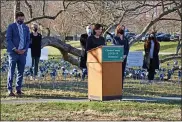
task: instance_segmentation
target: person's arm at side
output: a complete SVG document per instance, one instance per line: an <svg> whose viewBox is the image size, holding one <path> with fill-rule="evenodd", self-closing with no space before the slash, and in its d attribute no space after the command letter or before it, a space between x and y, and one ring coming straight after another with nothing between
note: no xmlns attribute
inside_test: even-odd
<svg viewBox="0 0 182 122"><path fill-rule="evenodd" d="M159 53L160 49L160 43L158 41L158 46L159 46L157 51L157 55Z"/></svg>
<svg viewBox="0 0 182 122"><path fill-rule="evenodd" d="M29 48L32 48L32 33L30 33L30 41Z"/></svg>
<svg viewBox="0 0 182 122"><path fill-rule="evenodd" d="M86 42L88 38L88 35L86 34L82 34L80 38L80 44L83 50L85 50L86 46Z"/></svg>
<svg viewBox="0 0 182 122"><path fill-rule="evenodd" d="M130 40L126 39L126 46L125 51L125 55L128 56L129 50L129 41Z"/></svg>
<svg viewBox="0 0 182 122"><path fill-rule="evenodd" d="M40 49L42 45L42 35L40 33Z"/></svg>
<svg viewBox="0 0 182 122"><path fill-rule="evenodd" d="M92 49L91 47L92 43L92 39L89 37L87 40L86 47L86 51L88 51Z"/></svg>
<svg viewBox="0 0 182 122"><path fill-rule="evenodd" d="M83 50L84 48L84 46L82 45L84 45L81 39L80 41L80 45Z"/></svg>
<svg viewBox="0 0 182 122"><path fill-rule="evenodd" d="M145 40L144 46L144 50L145 54L147 49L146 48L146 42Z"/></svg>
<svg viewBox="0 0 182 122"><path fill-rule="evenodd" d="M103 43L103 45L107 45L106 41L104 37L102 37Z"/></svg>
<svg viewBox="0 0 182 122"><path fill-rule="evenodd" d="M16 48L13 43L12 41L12 37L13 33L12 25L9 25L7 31L6 36L7 40L6 38L7 42L8 48L10 48L10 49L15 51L16 53Z"/></svg>
<svg viewBox="0 0 182 122"><path fill-rule="evenodd" d="M28 26L27 29L27 35L26 40L27 42L25 47L25 51L27 51L29 47L30 41L30 32Z"/></svg>
<svg viewBox="0 0 182 122"><path fill-rule="evenodd" d="M23 54L28 50L30 42L30 32L28 27L27 26L27 31L26 44L24 49L22 51L21 49L21 54Z"/></svg>

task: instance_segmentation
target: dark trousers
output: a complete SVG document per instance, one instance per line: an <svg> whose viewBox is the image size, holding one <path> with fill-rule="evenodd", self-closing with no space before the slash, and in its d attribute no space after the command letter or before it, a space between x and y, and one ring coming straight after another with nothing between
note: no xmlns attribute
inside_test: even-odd
<svg viewBox="0 0 182 122"><path fill-rule="evenodd" d="M127 60L127 59L126 57L122 64L122 88L123 90L124 77L125 74L124 74L126 66Z"/></svg>
<svg viewBox="0 0 182 122"><path fill-rule="evenodd" d="M12 92L13 88L12 89L13 79L14 75L16 66L17 64L17 72L16 85L16 89L17 91L21 91L22 84L23 80L23 75L25 67L26 61L26 54L21 55L14 53L8 55L9 59L9 69L8 73L7 86L9 92Z"/></svg>
<svg viewBox="0 0 182 122"><path fill-rule="evenodd" d="M40 57L32 57L32 68L30 69L35 69L33 71L33 75L36 76L37 76L38 69L38 65L39 63Z"/></svg>
<svg viewBox="0 0 182 122"><path fill-rule="evenodd" d="M148 80L154 80L155 70L155 63L153 59L150 59L150 63L148 71Z"/></svg>

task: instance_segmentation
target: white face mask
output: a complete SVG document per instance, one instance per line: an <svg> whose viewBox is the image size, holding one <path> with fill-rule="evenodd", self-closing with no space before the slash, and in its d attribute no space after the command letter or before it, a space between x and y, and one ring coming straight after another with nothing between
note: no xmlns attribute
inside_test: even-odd
<svg viewBox="0 0 182 122"><path fill-rule="evenodd" d="M92 31L91 29L88 29L86 30L88 35L91 35Z"/></svg>

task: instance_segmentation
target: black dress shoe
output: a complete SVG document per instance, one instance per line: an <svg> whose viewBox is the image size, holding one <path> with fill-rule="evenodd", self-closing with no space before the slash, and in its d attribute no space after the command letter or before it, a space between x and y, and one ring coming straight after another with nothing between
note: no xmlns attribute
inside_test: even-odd
<svg viewBox="0 0 182 122"><path fill-rule="evenodd" d="M8 96L13 97L16 95L12 92L11 91L8 95Z"/></svg>
<svg viewBox="0 0 182 122"><path fill-rule="evenodd" d="M22 95L25 94L21 91L17 91L16 94L18 95Z"/></svg>

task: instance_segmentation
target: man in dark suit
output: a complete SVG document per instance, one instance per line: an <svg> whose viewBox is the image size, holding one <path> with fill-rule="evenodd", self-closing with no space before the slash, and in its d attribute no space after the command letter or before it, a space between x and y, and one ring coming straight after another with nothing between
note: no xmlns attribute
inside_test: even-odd
<svg viewBox="0 0 182 122"><path fill-rule="evenodd" d="M9 95L10 96L15 96L14 92L13 94L13 89L12 87L14 74L16 65L17 65L17 71L16 87L16 91L17 95L21 95L23 94L21 88L22 87L23 75L26 62L27 51L29 46L30 40L30 34L29 29L24 23L24 14L21 12L17 12L16 15L16 22L9 25L7 31L6 40L7 38L7 51L9 59L9 67L7 83L7 87Z"/></svg>

